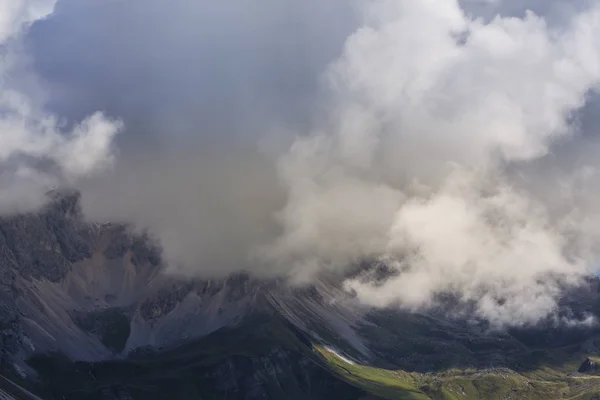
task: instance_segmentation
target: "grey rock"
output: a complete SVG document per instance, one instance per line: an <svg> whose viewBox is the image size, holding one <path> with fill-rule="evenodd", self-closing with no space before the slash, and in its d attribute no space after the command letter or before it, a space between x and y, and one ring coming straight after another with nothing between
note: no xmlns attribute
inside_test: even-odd
<svg viewBox="0 0 600 400"><path fill-rule="evenodd" d="M580 373L587 373L596 372L598 369L598 364L590 358L586 358L582 363L579 368L578 371Z"/></svg>

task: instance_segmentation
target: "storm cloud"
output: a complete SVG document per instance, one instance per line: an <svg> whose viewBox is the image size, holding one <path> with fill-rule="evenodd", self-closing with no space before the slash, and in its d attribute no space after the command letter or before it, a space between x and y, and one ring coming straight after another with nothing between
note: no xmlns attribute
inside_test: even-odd
<svg viewBox="0 0 600 400"><path fill-rule="evenodd" d="M433 306L440 294L449 293L475 307L476 315L499 326L533 323L554 313L563 288L579 284L595 265L598 255L598 200L596 92L600 81L600 5L597 1L550 2L419 0L268 2L257 8L251 1L237 0L226 4L149 1L109 2L60 0L53 15L33 25L23 40L43 92L48 94L44 107L63 118L68 129L95 109L124 122L124 132L117 137L113 168L102 174L70 180L82 191L84 210L90 219L130 222L157 235L171 271L193 276L214 276L245 270L264 276L284 276L296 283L309 282L324 271L341 272L367 259L385 262L395 273L385 282L371 282L366 275L346 281L346 287L365 303L376 306L398 305L415 310ZM83 169L77 159L62 165L63 172Z"/></svg>

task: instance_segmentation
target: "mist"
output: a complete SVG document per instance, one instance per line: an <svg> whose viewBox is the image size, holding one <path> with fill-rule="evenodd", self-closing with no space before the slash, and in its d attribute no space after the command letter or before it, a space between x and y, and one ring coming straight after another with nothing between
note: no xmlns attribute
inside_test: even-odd
<svg viewBox="0 0 600 400"><path fill-rule="evenodd" d="M22 33L19 47L32 72L24 91L57 121L56 144L39 152L31 151L12 163L19 168L41 158L59 166L50 183L71 185L81 191L83 211L90 220L128 223L152 233L161 242L167 272L190 277L216 277L242 271L265 277L284 277L294 284L309 283L326 272L342 273L366 260L385 262L394 272L385 282L373 281L367 273L347 280L344 287L366 305L424 310L436 305L441 294L451 294L465 304L475 304L475 315L497 326L533 324L558 312L557 303L564 289L580 284L596 268L599 242L597 96L600 74L600 5L597 1L551 2L424 0L269 2L257 9L250 1L238 0L225 4L148 1L111 2L58 0L54 12ZM104 126L97 151L67 138L83 126ZM13 172L3 192L20 199L19 190L32 182ZM46 186L36 183L32 199ZM29 145L38 137L20 136Z"/></svg>

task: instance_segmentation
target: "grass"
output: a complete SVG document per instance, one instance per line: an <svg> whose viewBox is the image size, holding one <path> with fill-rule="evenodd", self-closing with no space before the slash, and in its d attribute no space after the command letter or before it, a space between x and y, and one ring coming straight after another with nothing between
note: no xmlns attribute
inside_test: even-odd
<svg viewBox="0 0 600 400"><path fill-rule="evenodd" d="M429 399L426 395L416 387L416 383L411 374L401 371L395 371L372 367L347 361L325 347L320 345L315 345L314 348L328 363L333 372L344 380L380 397L386 399L394 400L397 399Z"/></svg>
<svg viewBox="0 0 600 400"><path fill-rule="evenodd" d="M568 387L566 383L534 380L510 370L489 372L463 371L456 371L439 376L427 376L420 379L426 389L427 394L434 399L446 399L450 400L467 399L544 399L563 398L563 394Z"/></svg>
<svg viewBox="0 0 600 400"><path fill-rule="evenodd" d="M529 399L533 400L562 399L581 400L600 399L600 377L587 375L568 374L576 370L577 362L566 362L562 368L541 366L537 369L521 373L505 368L486 371L452 369L437 373L410 373L400 370L392 370L364 365L352 361L340 356L323 345L314 345L315 350L327 363L330 369L341 378L354 385L381 398L393 400L398 399L433 399L437 400L500 399Z"/></svg>

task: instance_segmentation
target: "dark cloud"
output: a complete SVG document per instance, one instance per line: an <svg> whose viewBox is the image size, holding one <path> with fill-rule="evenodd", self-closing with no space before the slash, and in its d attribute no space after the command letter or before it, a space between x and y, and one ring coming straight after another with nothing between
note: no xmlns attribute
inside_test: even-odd
<svg viewBox="0 0 600 400"><path fill-rule="evenodd" d="M321 2L313 0L304 2L270 0L259 5L249 0L222 2L192 2L188 0L77 1L61 0L53 16L36 24L29 32L28 41L38 72L52 92L50 107L61 115L77 118L90 109L101 109L125 119L128 133L119 139L128 142L138 135L172 142L175 137L186 136L219 138L226 141L234 137L255 136L278 123L306 124L318 104L319 76L329 63L339 56L345 39L356 27L357 22L351 2L339 0Z"/></svg>
<svg viewBox="0 0 600 400"><path fill-rule="evenodd" d="M221 273L245 267L249 251L275 232L273 213L284 204L284 193L276 175L276 156L292 138L288 131L306 131L322 107L322 72L341 54L346 37L359 25L353 1L268 1L260 4L247 0L224 2L194 2L186 0L81 1L60 0L52 16L35 24L29 31L26 43L43 87L52 94L46 106L69 121L75 121L91 109L100 109L124 121L125 131L117 138L118 154L113 172L77 185L83 192L84 207L90 217L133 222L152 229L162 240L173 264L182 261L207 273Z"/></svg>
<svg viewBox="0 0 600 400"><path fill-rule="evenodd" d="M189 274L224 274L245 269L309 280L325 269L342 269L365 258L382 260L396 273L381 286L359 280L346 283L364 301L378 306L398 303L413 310L429 306L445 292L476 305L478 315L498 325L532 323L554 312L561 287L577 284L588 272L588 264L598 253L600 230L586 215L596 215L597 162L590 157L595 137L595 104L588 101L600 83L600 50L595 39L600 31L600 8L589 2L405 0L358 1L250 1L209 2L142 0L123 1L61 0L54 15L34 25L25 39L43 88L50 94L47 107L72 123L96 108L123 120L126 128L117 140L118 152L113 171L78 183L88 217L124 221L152 230L161 240L169 264Z"/></svg>

